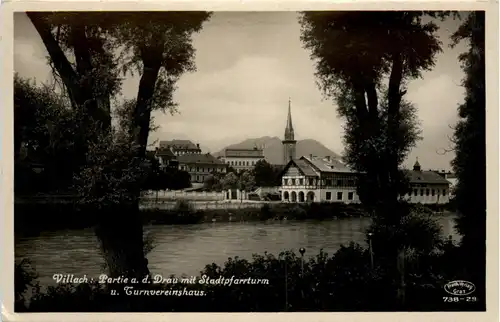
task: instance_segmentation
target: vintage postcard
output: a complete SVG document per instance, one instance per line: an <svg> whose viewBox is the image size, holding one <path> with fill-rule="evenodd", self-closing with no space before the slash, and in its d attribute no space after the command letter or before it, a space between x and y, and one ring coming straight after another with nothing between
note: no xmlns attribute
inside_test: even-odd
<svg viewBox="0 0 500 322"><path fill-rule="evenodd" d="M339 313L384 312L384 321L396 312L427 312L426 319L457 320L449 314L492 322L498 309L498 201L486 197L498 195L498 101L490 98L498 87L498 41L487 37L499 24L489 5L377 5L330 8L294 4L293 8L260 7L162 6L155 3L127 5L99 4L98 10L89 4L9 5L4 6L7 43L5 59L13 58L2 79L7 99L3 121L10 132L3 137L5 183L8 224L4 235L14 237L7 243L9 287L2 314L9 320L51 319L39 313L80 313L74 319L89 319L86 313L111 313L98 318L117 318L110 314L155 313L260 313L335 312L310 319L343 318ZM279 318L299 319L299 314Z"/></svg>

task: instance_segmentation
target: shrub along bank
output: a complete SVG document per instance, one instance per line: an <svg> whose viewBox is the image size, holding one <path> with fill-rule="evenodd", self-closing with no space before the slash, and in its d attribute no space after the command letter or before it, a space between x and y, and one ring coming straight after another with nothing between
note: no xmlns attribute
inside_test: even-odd
<svg viewBox="0 0 500 322"><path fill-rule="evenodd" d="M215 264L207 265L193 283L183 283L179 277L178 283L140 284L106 284L88 283L76 285L64 284L49 288L43 292L36 286L33 273L28 273L28 267L19 264L16 268L16 312L23 312L182 312L242 312L315 311L433 311L483 310L483 301L444 303L443 298L448 294L442 289L446 283L466 276L458 275L459 259L454 245L446 242L439 250L419 258L417 263L414 259L409 259L404 271L405 287L399 285L400 275L394 273L394 265L375 259L373 268L370 259L370 252L356 244L343 247L332 256L322 252L301 264L301 256L291 252L283 252L276 257L270 254L256 255L250 260L235 258L229 259L222 267ZM221 277L229 280L233 278L232 286L206 283L208 277L215 281L222 281ZM22 296L28 287L34 288L29 302ZM110 289L118 289L119 295L110 296ZM253 279L246 283L235 283L234 279L248 280ZM397 295L404 291L403 300ZM132 287L124 292L124 286ZM147 295L145 291L157 291Z"/></svg>

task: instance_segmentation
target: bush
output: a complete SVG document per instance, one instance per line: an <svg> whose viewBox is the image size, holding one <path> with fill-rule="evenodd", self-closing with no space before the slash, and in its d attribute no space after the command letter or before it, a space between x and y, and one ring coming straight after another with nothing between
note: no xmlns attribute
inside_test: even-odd
<svg viewBox="0 0 500 322"><path fill-rule="evenodd" d="M342 247L331 257L323 251L307 260L291 251L282 252L276 258L273 254L254 255L252 259L229 258L224 265L210 264L201 271L198 279L203 276L213 278L237 278L268 279L268 284L234 284L230 286L199 284L132 284L136 289L204 292L205 296L146 296L109 296L110 289L117 286L96 284L64 285L49 288L46 292L37 291L25 307L26 311L107 312L111 311L164 312L238 312L315 311L357 311L432 310L475 310L473 306L448 305L442 304L442 286L458 276L457 265L442 265L451 262L456 247L448 243L443 244L442 250L419 258L420 265L409 265L405 273L406 283L406 302L402 303L397 299L398 279L387 267L379 262L372 268L370 262L370 254L368 250L354 243ZM17 289L22 289L22 285L16 285Z"/></svg>

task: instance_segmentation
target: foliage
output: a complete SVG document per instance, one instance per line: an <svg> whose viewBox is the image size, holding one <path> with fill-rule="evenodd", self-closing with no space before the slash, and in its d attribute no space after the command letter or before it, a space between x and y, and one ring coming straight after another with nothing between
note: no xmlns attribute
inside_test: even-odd
<svg viewBox="0 0 500 322"><path fill-rule="evenodd" d="M486 140L485 119L486 115L485 68L485 13L477 11L469 14L452 37L455 44L463 40L468 41L469 50L459 56L465 75L462 85L465 89L466 94L464 103L459 106L458 111L460 119L455 127L454 139L455 147L455 157L452 164L458 180L455 189L455 203L458 214L456 228L462 236L462 256L468 256L467 267L472 272L476 272L475 280L480 292L484 292L486 271L485 265L486 259Z"/></svg>
<svg viewBox="0 0 500 322"><path fill-rule="evenodd" d="M31 80L23 79L16 74L14 78L14 138L15 160L15 191L20 193L65 190L71 185L73 173L82 163L82 151L79 139L81 132L77 116L69 109L63 97L44 84L38 85ZM35 174L31 168L31 164L39 164L43 169L43 173Z"/></svg>
<svg viewBox="0 0 500 322"><path fill-rule="evenodd" d="M216 172L214 172L206 178L203 184L203 188L207 190L213 191L217 191L219 192L223 190L222 181L224 174Z"/></svg>
<svg viewBox="0 0 500 322"><path fill-rule="evenodd" d="M15 300L15 311L23 310L27 306L26 297L26 292L34 293L38 293L40 291L40 287L38 281L37 282L38 275L28 259L22 259L21 261L15 264L14 276Z"/></svg>
<svg viewBox="0 0 500 322"><path fill-rule="evenodd" d="M259 160L255 165L252 171L253 175L255 179L255 185L258 187L272 187L281 185L280 170L270 164L264 160Z"/></svg>
<svg viewBox="0 0 500 322"><path fill-rule="evenodd" d="M236 189L238 186L238 179L239 181L238 175L234 172L228 172L221 180L221 185L223 190L234 189Z"/></svg>
<svg viewBox="0 0 500 322"><path fill-rule="evenodd" d="M388 224L383 221L376 221L367 229L368 240L372 240L373 249L377 257L395 257L399 248L409 250L418 255L427 255L433 252L443 243L442 237L442 229L432 214L427 214L417 211L412 210L407 214L401 216L400 221L397 225Z"/></svg>
<svg viewBox="0 0 500 322"><path fill-rule="evenodd" d="M72 311L97 312L101 311L176 312L234 312L325 311L375 311L470 310L480 310L479 306L446 303L442 301L442 286L447 282L456 278L459 260L452 258L455 247L448 243L446 252L420 258L420 265L408 265L406 272L408 302L402 307L396 298L396 287L390 278L391 272L381 265L370 267L370 251L352 242L349 246L342 246L332 257L322 251L312 256L306 256L302 262L301 256L291 251L285 251L276 256L271 254L255 255L249 260L236 257L230 258L221 266L214 263L205 266L196 281L203 275L215 279L221 277L236 278L268 279L268 284L234 284L230 286L225 285L189 284L134 284L135 289L150 290L181 290L204 292L204 296L117 296L109 295L108 285L101 285L94 283L77 285L62 285L51 287L45 292L38 292L32 297L30 305L26 309L31 312L43 311Z"/></svg>
<svg viewBox="0 0 500 322"><path fill-rule="evenodd" d="M245 171L240 174L238 182L238 188L243 191L248 191L246 192L252 191L255 187L256 186L254 176L252 172L250 171Z"/></svg>

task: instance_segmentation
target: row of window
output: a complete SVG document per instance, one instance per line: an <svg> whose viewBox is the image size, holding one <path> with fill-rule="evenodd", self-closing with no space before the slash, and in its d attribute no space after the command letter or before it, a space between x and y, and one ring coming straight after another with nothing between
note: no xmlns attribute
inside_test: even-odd
<svg viewBox="0 0 500 322"><path fill-rule="evenodd" d="M347 195L347 199L349 200L353 200L354 198L354 192L348 192ZM340 201L343 200L343 192L337 192L337 199L335 199ZM332 200L332 193L330 192L326 192L326 200Z"/></svg>
<svg viewBox="0 0 500 322"><path fill-rule="evenodd" d="M284 178L283 181L283 185L285 185L292 186L297 185L301 186L304 185L304 180L303 178L297 179L288 179ZM336 180L336 186L348 186L352 187L356 185L355 184L354 180ZM329 179L327 179L322 181L322 183L326 186L333 186L333 180ZM308 178L306 182L310 186L315 185L317 181L311 178Z"/></svg>
<svg viewBox="0 0 500 322"><path fill-rule="evenodd" d="M227 164L234 166L254 166L258 161L253 160L251 161L232 161L230 160L226 162L229 163Z"/></svg>
<svg viewBox="0 0 500 322"><path fill-rule="evenodd" d="M193 149L191 150L174 150L174 154L178 156L178 155L195 154L201 154L201 150L197 150Z"/></svg>
<svg viewBox="0 0 500 322"><path fill-rule="evenodd" d="M432 195L430 196L435 196L435 195L439 196L441 191L440 189L425 189L425 195L427 196ZM413 195L416 196L419 194L421 195L419 196L424 196L424 189L414 189L413 191ZM446 189L443 189L442 192L442 196L446 196L447 194L447 193Z"/></svg>
<svg viewBox="0 0 500 322"><path fill-rule="evenodd" d="M218 167L216 168L207 167L209 168L199 167L189 167L182 165L180 166L180 170L191 172L205 172L210 173L214 171L219 172L219 173L224 172L224 171L226 169Z"/></svg>

